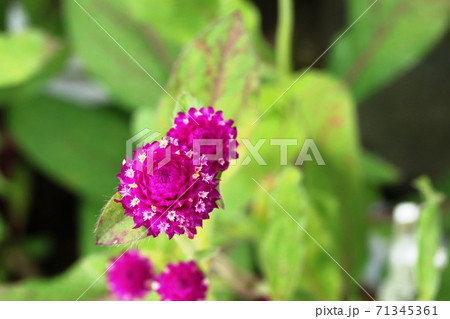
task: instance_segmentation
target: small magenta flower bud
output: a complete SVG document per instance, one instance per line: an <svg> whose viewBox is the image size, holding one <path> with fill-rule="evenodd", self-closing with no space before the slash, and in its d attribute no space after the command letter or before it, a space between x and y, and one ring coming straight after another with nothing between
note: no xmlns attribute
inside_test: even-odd
<svg viewBox="0 0 450 319"><path fill-rule="evenodd" d="M201 301L206 299L207 288L208 288L204 275L193 260L189 262L181 262L177 264L169 264L160 276L156 279L156 290L160 295L162 301Z"/></svg>
<svg viewBox="0 0 450 319"><path fill-rule="evenodd" d="M145 257L139 254L138 250L131 250L112 260L110 268L107 271L107 282L111 293L119 298L119 300L132 300L144 298L151 288L151 283L155 276L154 274L153 267L148 258Z"/></svg>

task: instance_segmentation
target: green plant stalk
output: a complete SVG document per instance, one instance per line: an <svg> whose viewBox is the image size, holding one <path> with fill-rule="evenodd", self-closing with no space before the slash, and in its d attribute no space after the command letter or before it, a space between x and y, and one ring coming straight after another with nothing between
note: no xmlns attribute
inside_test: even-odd
<svg viewBox="0 0 450 319"><path fill-rule="evenodd" d="M278 0L278 21L276 35L276 62L277 68L281 74L288 74L292 69L292 37L294 20L293 9L293 0Z"/></svg>

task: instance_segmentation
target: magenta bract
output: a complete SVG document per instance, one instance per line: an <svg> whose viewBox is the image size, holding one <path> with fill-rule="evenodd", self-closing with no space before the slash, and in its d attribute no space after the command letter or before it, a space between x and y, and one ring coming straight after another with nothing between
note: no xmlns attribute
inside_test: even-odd
<svg viewBox="0 0 450 319"><path fill-rule="evenodd" d="M215 112L212 107L198 109L190 108L187 114L180 111L174 121L174 125L166 135L178 139L178 141L194 151L194 156L200 156L205 153L208 156L212 154L220 154L217 159L208 161L210 166L219 171L223 171L228 168L230 160L239 158L236 149L238 145L236 140L237 132L236 127L233 127L233 120L224 120L222 111ZM196 151L196 142L200 153L199 155ZM211 141L211 145L206 145L207 141Z"/></svg>
<svg viewBox="0 0 450 319"><path fill-rule="evenodd" d="M169 264L163 272L157 279L157 284L158 288L156 290L160 295L162 301L201 301L206 299L207 285L204 275L193 260L189 262L181 262L177 264Z"/></svg>
<svg viewBox="0 0 450 319"><path fill-rule="evenodd" d="M116 258L111 261L111 266L107 271L107 280L110 291L121 300L132 300L144 298L151 288L151 283L154 277L153 267L148 258L145 257L139 254L138 250L131 250Z"/></svg>

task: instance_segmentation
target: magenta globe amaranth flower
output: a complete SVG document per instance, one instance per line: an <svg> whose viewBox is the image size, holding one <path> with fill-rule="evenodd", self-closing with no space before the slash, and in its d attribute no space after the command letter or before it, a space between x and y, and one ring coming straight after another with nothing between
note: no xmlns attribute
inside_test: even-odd
<svg viewBox="0 0 450 319"><path fill-rule="evenodd" d="M230 160L238 158L238 154L236 150L238 144L236 141L237 132L236 127L233 127L233 120L224 120L222 111L215 112L212 107L198 109L190 108L187 114L180 111L174 121L174 125L166 135L178 139L180 143L185 145L194 152L194 158L199 159L206 155L208 159L208 163L214 170L223 171L228 168Z"/></svg>
<svg viewBox="0 0 450 319"><path fill-rule="evenodd" d="M131 250L112 260L110 268L107 271L107 282L111 293L117 296L121 300L131 300L144 298L151 288L151 283L154 277L153 267L148 258L145 257L139 254L138 250Z"/></svg>
<svg viewBox="0 0 450 319"><path fill-rule="evenodd" d="M162 301L201 301L206 299L207 285L204 275L193 260L189 262L181 262L177 264L169 264L163 272L157 279L157 287L156 291L160 294Z"/></svg>
<svg viewBox="0 0 450 319"><path fill-rule="evenodd" d="M156 237L164 231L170 239L176 234L180 235L186 233L191 239L196 233L196 226L202 226L203 219L209 219L209 214L213 209L218 207L216 203L221 197L217 190L218 182L216 178L216 173L210 171L206 165L194 165L192 158L192 151L180 144L176 138L168 137L156 142L140 147L133 153L133 159L124 160L121 172L118 176L120 183L118 190L122 196L120 201L125 209L125 214L132 217L136 228L143 226L148 230L148 235Z"/></svg>

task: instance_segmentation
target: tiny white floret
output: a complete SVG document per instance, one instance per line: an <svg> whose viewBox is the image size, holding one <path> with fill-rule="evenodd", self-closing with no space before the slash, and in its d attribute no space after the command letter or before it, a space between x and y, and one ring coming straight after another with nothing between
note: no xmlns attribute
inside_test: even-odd
<svg viewBox="0 0 450 319"><path fill-rule="evenodd" d="M204 191L200 191L199 194L198 194L200 198L207 198L207 197L209 193L209 192Z"/></svg>
<svg viewBox="0 0 450 319"><path fill-rule="evenodd" d="M176 212L172 210L173 211L169 211L167 215L167 217L170 221L174 221L176 217Z"/></svg>
<svg viewBox="0 0 450 319"><path fill-rule="evenodd" d="M125 172L125 176L129 178L133 178L134 176L134 170L131 168L127 169Z"/></svg>
<svg viewBox="0 0 450 319"><path fill-rule="evenodd" d="M134 207L139 204L140 200L135 196L132 200L130 204L133 208Z"/></svg>
<svg viewBox="0 0 450 319"><path fill-rule="evenodd" d="M143 163L147 157L145 153L142 153L138 155L138 158L141 163Z"/></svg>

